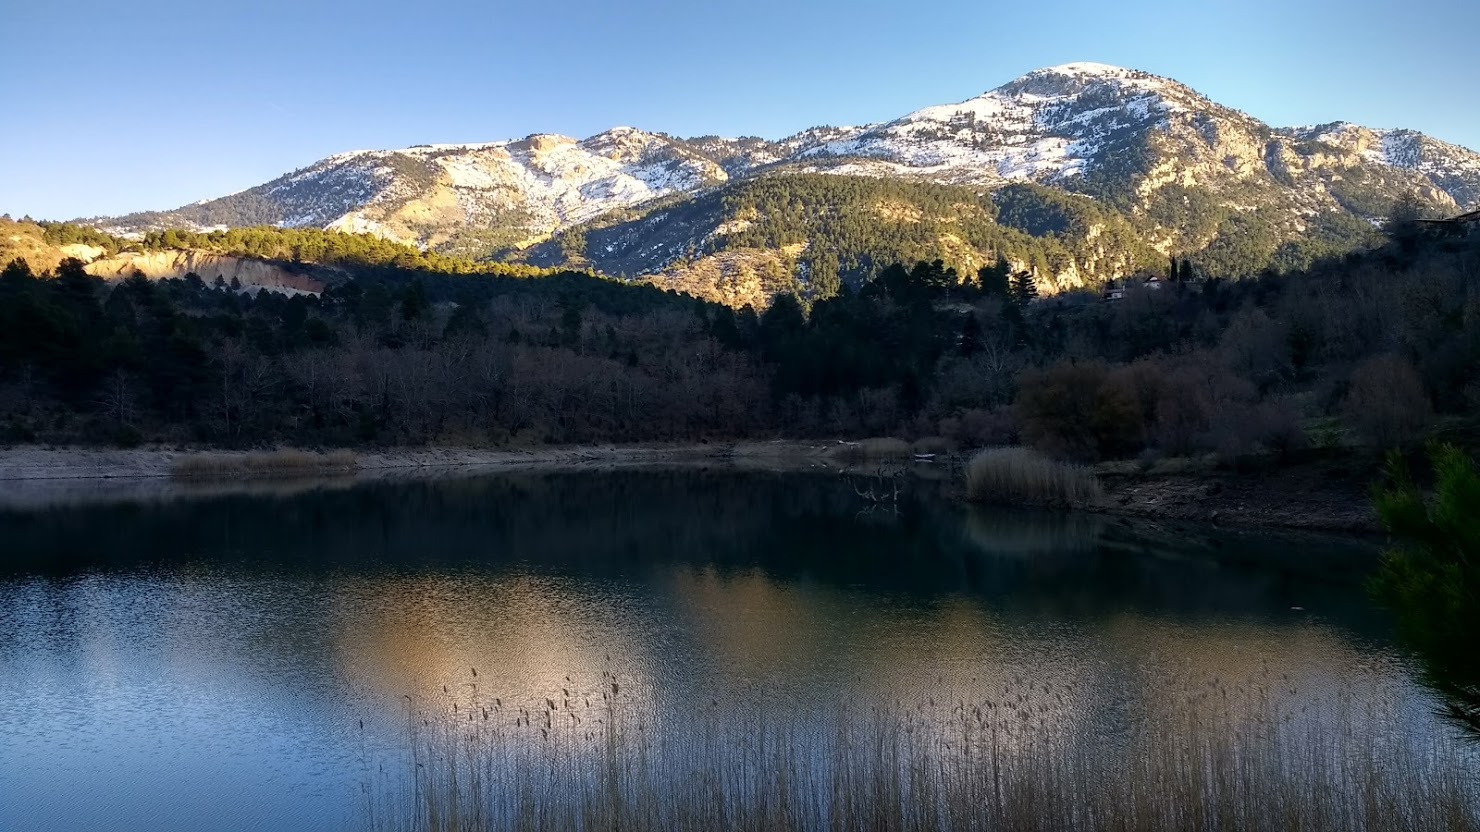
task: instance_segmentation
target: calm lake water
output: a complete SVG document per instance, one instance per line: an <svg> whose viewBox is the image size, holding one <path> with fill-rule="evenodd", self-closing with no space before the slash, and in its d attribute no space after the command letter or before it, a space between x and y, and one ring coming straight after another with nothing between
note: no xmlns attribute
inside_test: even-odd
<svg viewBox="0 0 1480 832"><path fill-rule="evenodd" d="M660 732L695 710L793 725L800 743L837 704L970 702L1015 684L1058 690L1043 718L1103 750L1134 729L1126 714L1151 712L1191 689L1267 683L1282 708L1317 720L1338 706L1411 737L1446 734L1360 584L1376 559L1373 546L1346 541L1192 529L1105 518L966 509L940 497L935 482L911 481L896 511L869 510L849 483L834 475L678 470L504 475L443 481L271 486L249 494L135 499L0 511L0 830L315 830L363 826L374 793L404 759L408 715L462 701L461 716L499 699L506 715L531 702L589 699L616 677Z"/></svg>

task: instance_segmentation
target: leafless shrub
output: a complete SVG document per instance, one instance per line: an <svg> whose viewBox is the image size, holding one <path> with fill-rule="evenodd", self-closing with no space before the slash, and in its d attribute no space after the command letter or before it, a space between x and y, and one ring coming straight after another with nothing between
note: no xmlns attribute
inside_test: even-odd
<svg viewBox="0 0 1480 832"><path fill-rule="evenodd" d="M1089 461L1114 457L1135 450L1141 442L1142 418L1135 395L1124 386L1113 382L1109 368L1104 364L1064 362L1041 370L1026 372L1021 376L1015 407L1025 443L1056 457Z"/></svg>
<svg viewBox="0 0 1480 832"><path fill-rule="evenodd" d="M1349 389L1343 407L1344 415L1357 432L1378 447L1385 448L1415 440L1420 436L1431 420L1432 410L1427 394L1417 372L1405 358L1393 355L1380 355L1367 360L1353 372Z"/></svg>

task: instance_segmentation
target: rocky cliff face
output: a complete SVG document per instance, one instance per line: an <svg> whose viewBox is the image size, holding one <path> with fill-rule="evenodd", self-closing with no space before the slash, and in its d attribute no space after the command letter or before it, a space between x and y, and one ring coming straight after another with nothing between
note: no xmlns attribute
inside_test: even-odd
<svg viewBox="0 0 1480 832"><path fill-rule="evenodd" d="M324 280L301 270L274 262L196 251L162 251L143 253L124 253L92 261L85 266L87 273L107 279L123 279L139 273L151 279L181 278L191 273L197 274L208 284L213 284L218 276L228 284L235 280L245 289L266 289L287 293L320 293L325 287Z"/></svg>

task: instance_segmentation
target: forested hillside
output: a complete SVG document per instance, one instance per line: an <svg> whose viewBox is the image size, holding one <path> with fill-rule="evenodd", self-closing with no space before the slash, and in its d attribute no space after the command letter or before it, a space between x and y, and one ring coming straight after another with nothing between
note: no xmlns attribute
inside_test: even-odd
<svg viewBox="0 0 1480 832"><path fill-rule="evenodd" d="M478 445L790 436L938 435L969 445L1023 440L1067 458L1102 460L1145 452L1242 454L1353 440L1381 446L1421 435L1445 414L1468 415L1480 401L1480 239L1437 236L1407 222L1379 250L1321 262L1306 271L1203 282L1179 267L1176 281L1131 286L1120 302L1081 292L1040 299L1030 275L1002 261L965 274L940 263L892 267L815 302L784 294L760 315L654 288L568 273L529 277L450 273L341 259L347 278L319 294L242 293L201 278L98 280L72 258L45 272L13 260L0 278L0 433L6 441L197 442L234 446L277 443L351 445L437 442ZM1036 203L992 205L1005 221L1042 230L1078 221Z"/></svg>
<svg viewBox="0 0 1480 832"><path fill-rule="evenodd" d="M774 294L796 292L813 299L833 297L844 283L855 288L891 263L941 260L966 274L1005 257L1015 269L1034 273L1044 294L1098 285L1114 277L1158 265L1165 260L1124 218L1085 198L1034 185L1012 185L997 191L886 179L812 174L760 177L691 200L659 205L640 215L625 214L557 234L554 240L523 256L531 263L547 266L587 267L604 274L638 275L657 266L651 282L737 307L749 305L764 309Z"/></svg>

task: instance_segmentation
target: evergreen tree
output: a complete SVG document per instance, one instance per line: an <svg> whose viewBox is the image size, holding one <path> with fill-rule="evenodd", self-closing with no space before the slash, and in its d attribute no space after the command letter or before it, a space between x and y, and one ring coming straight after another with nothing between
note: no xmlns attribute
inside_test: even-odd
<svg viewBox="0 0 1480 832"><path fill-rule="evenodd" d="M425 316L430 311L430 304L423 283L419 280L415 280L402 294L400 302L402 317L408 321L416 320Z"/></svg>
<svg viewBox="0 0 1480 832"><path fill-rule="evenodd" d="M1020 308L1024 308L1039 297L1035 277L1031 271L1023 271L1016 274L1013 279L1012 290L1012 300Z"/></svg>
<svg viewBox="0 0 1480 832"><path fill-rule="evenodd" d="M0 273L0 282L20 284L33 279L33 274L27 261L21 258L15 258L10 261Z"/></svg>
<svg viewBox="0 0 1480 832"><path fill-rule="evenodd" d="M1480 523L1474 509L1480 502L1480 472L1466 454L1452 445L1435 444L1428 451L1436 482L1432 497L1418 489L1401 454L1395 451L1388 456L1386 481L1375 491L1375 508L1384 528L1400 543L1385 554L1382 565L1371 586L1377 598L1396 613L1399 635L1419 655L1423 681L1441 696L1445 714L1473 737L1480 737L1480 662L1473 648L1480 633Z"/></svg>
<svg viewBox="0 0 1480 832"><path fill-rule="evenodd" d="M999 297L1005 299L1009 297L1010 291L1011 269L1006 259L999 255L994 265L982 267L978 272L978 280L983 295Z"/></svg>

